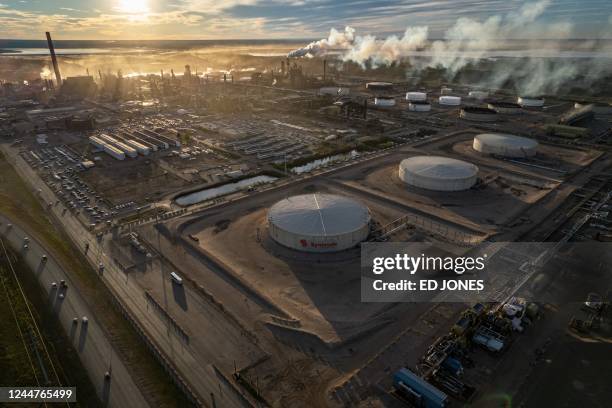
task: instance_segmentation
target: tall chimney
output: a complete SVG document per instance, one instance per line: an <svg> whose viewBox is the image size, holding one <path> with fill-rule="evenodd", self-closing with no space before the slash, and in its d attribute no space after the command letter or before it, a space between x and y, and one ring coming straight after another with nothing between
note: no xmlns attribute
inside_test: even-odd
<svg viewBox="0 0 612 408"><path fill-rule="evenodd" d="M62 84L62 80L54 47L51 37L50 32L46 32L46 36L50 53L55 74L58 88Z"/></svg>
<svg viewBox="0 0 612 408"><path fill-rule="evenodd" d="M327 62L324 58L323 63L323 80L325 83L326 79L326 74Z"/></svg>

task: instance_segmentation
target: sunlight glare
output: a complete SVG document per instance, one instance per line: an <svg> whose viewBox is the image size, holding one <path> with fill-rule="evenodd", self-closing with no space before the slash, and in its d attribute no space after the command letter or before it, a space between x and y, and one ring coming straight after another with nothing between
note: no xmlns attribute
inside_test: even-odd
<svg viewBox="0 0 612 408"><path fill-rule="evenodd" d="M118 11L130 14L140 14L149 12L149 7L148 0L119 0L117 9Z"/></svg>

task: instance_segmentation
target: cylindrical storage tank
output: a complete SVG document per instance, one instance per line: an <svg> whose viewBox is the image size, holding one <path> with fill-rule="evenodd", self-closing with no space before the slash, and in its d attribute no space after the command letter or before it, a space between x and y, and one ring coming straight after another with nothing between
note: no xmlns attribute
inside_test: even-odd
<svg viewBox="0 0 612 408"><path fill-rule="evenodd" d="M409 103L409 109L410 111L419 112L426 112L431 110L431 104L425 101L413 101Z"/></svg>
<svg viewBox="0 0 612 408"><path fill-rule="evenodd" d="M366 89L367 89L371 91L388 91L392 90L393 86L393 84L389 82L370 82L366 83Z"/></svg>
<svg viewBox="0 0 612 408"><path fill-rule="evenodd" d="M518 97L517 103L524 108L527 108L532 107L530 108L539 107L543 107L544 103L545 102L543 98L537 97L521 96L523 97Z"/></svg>
<svg viewBox="0 0 612 408"><path fill-rule="evenodd" d="M612 105L604 103L598 102L599 103L581 102L575 102L574 107L576 109L581 109L586 107L587 106L592 105L592 111L597 115L603 115L612 114Z"/></svg>
<svg viewBox="0 0 612 408"><path fill-rule="evenodd" d="M449 106L459 106L461 103L461 97L444 95L446 96L441 96L439 99L439 103L440 105Z"/></svg>
<svg viewBox="0 0 612 408"><path fill-rule="evenodd" d="M335 252L353 248L369 236L371 215L368 208L360 202L346 197L329 194L314 193L290 197L280 201L271 207L268 213L269 234L274 241L286 247L307 252Z"/></svg>
<svg viewBox="0 0 612 408"><path fill-rule="evenodd" d="M468 189L474 185L477 181L478 167L473 164L463 161L445 157L437 156L415 156L402 161L399 166L399 178L407 184L412 186L435 191L460 191Z"/></svg>
<svg viewBox="0 0 612 408"><path fill-rule="evenodd" d="M469 97L473 99L482 100L489 97L489 93L485 91L470 91L468 94Z"/></svg>
<svg viewBox="0 0 612 408"><path fill-rule="evenodd" d="M493 110L488 108L474 107L463 107L460 112L460 117L464 119L472 121L485 122L491 122L497 120L497 112Z"/></svg>
<svg viewBox="0 0 612 408"><path fill-rule="evenodd" d="M494 110L500 114L518 114L522 112L522 108L519 104L508 102L504 102L498 101L500 102L492 102L488 103L488 108Z"/></svg>
<svg viewBox="0 0 612 408"><path fill-rule="evenodd" d="M323 95L342 96L348 95L350 93L350 89L348 88L336 87L321 87L319 91L319 95Z"/></svg>
<svg viewBox="0 0 612 408"><path fill-rule="evenodd" d="M410 102L414 102L425 101L427 100L427 94L423 92L407 92L406 95L406 100Z"/></svg>
<svg viewBox="0 0 612 408"><path fill-rule="evenodd" d="M379 107L391 107L395 106L396 102L394 98L392 97L382 97L378 96L380 97L376 97L374 102L374 106Z"/></svg>
<svg viewBox="0 0 612 408"><path fill-rule="evenodd" d="M481 153L496 155L511 158L524 158L533 156L537 153L538 143L536 140L514 135L497 133L487 133L475 136L473 142L473 149Z"/></svg>

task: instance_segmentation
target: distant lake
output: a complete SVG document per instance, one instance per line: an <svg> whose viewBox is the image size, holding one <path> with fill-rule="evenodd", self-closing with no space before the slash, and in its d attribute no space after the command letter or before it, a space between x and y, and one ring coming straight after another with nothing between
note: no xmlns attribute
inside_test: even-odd
<svg viewBox="0 0 612 408"><path fill-rule="evenodd" d="M28 56L49 55L49 48L2 48L0 52L0 56L4 55L7 56L13 56L17 55L22 56ZM91 48L69 48L65 49L57 48L55 50L57 55L78 55L101 54L108 53L114 51L113 49ZM130 51L125 50L121 50L122 53Z"/></svg>

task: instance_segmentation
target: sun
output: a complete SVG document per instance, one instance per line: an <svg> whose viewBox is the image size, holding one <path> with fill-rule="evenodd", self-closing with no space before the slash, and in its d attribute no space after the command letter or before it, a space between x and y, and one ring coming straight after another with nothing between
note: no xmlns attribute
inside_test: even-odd
<svg viewBox="0 0 612 408"><path fill-rule="evenodd" d="M149 0L118 0L117 10L121 12L130 14L134 14L149 13Z"/></svg>

